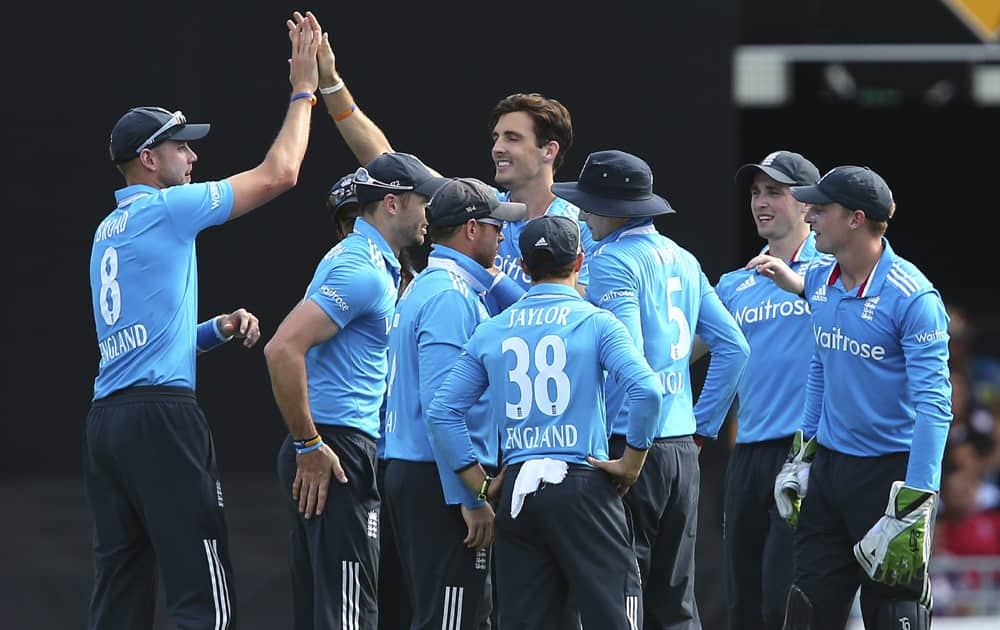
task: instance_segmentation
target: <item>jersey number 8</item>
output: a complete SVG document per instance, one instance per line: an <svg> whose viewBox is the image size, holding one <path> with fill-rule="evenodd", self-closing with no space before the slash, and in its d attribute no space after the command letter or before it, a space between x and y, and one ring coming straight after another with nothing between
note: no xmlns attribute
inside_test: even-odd
<svg viewBox="0 0 1000 630"><path fill-rule="evenodd" d="M112 326L120 317L122 304L120 286L117 280L118 272L118 258L116 248L108 247L104 252L100 265L100 275L101 285L98 298L102 316L108 326Z"/></svg>

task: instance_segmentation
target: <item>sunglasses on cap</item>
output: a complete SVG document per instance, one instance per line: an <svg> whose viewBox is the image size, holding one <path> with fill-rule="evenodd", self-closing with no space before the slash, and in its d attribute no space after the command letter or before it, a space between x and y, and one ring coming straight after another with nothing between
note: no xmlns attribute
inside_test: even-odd
<svg viewBox="0 0 1000 630"><path fill-rule="evenodd" d="M356 195L355 187L353 178L349 177L345 177L329 191L327 203L329 207L335 209L342 205L346 200Z"/></svg>
<svg viewBox="0 0 1000 630"><path fill-rule="evenodd" d="M477 222L497 227L498 229L502 231L504 227L504 221L486 217L476 219Z"/></svg>
<svg viewBox="0 0 1000 630"><path fill-rule="evenodd" d="M136 148L136 154L140 153L142 150L155 144L169 131L175 128L186 124L186 118L180 110L176 110L171 116L161 127L152 134L142 143Z"/></svg>
<svg viewBox="0 0 1000 630"><path fill-rule="evenodd" d="M414 190L414 186L383 182L371 176L366 167L361 167L354 173L354 180L355 184L367 185L397 191L409 191Z"/></svg>

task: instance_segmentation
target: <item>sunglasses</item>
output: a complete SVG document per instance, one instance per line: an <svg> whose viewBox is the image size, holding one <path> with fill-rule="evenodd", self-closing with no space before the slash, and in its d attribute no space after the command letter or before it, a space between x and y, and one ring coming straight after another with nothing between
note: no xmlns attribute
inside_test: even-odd
<svg viewBox="0 0 1000 630"><path fill-rule="evenodd" d="M354 173L354 180L355 184L367 185L397 191L409 191L414 190L414 186L410 185L403 185L396 183L389 183L381 181L371 176L366 167L361 167Z"/></svg>
<svg viewBox="0 0 1000 630"><path fill-rule="evenodd" d="M355 197L356 193L353 179L351 179L331 189L328 196L328 206L335 209L345 202L348 198Z"/></svg>
<svg viewBox="0 0 1000 630"><path fill-rule="evenodd" d="M504 222L499 220L487 217L476 219L476 222L494 226L498 228L498 230L502 230L504 226Z"/></svg>
<svg viewBox="0 0 1000 630"><path fill-rule="evenodd" d="M176 127L186 125L186 119L183 113L177 109L163 125L146 139L136 150L136 154L158 142L164 134Z"/></svg>

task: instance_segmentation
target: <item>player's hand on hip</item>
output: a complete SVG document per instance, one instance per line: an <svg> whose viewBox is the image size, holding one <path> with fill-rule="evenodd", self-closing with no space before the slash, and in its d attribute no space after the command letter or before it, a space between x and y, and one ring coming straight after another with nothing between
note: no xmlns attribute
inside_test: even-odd
<svg viewBox="0 0 1000 630"><path fill-rule="evenodd" d="M258 317L242 307L230 313L223 315L223 320L221 326L221 332L227 336L231 335L235 337L243 340L243 345L248 348L253 347L259 340L261 336Z"/></svg>
<svg viewBox="0 0 1000 630"><path fill-rule="evenodd" d="M645 461L647 450L639 450L627 445L625 452L621 458L612 460L599 460L589 455L587 459L590 464L606 472L610 477L618 492L622 496L627 493L629 487L635 483L638 478Z"/></svg>
<svg viewBox="0 0 1000 630"><path fill-rule="evenodd" d="M901 480L892 484L885 514L853 548L857 561L872 580L889 585L906 585L916 580L926 579L931 544L930 521L937 496L935 492L906 486Z"/></svg>
<svg viewBox="0 0 1000 630"><path fill-rule="evenodd" d="M502 491L503 478L507 467L508 466L504 465L490 483L487 489L487 501L491 504L496 506L498 502Z"/></svg>
<svg viewBox="0 0 1000 630"><path fill-rule="evenodd" d="M338 457L328 445L324 444L316 450L296 456L297 468L292 490L292 499L298 501L300 511L306 519L322 514L326 503L331 474L342 484L346 484L348 480Z"/></svg>
<svg viewBox="0 0 1000 630"><path fill-rule="evenodd" d="M484 549L493 543L494 537L494 527L495 513L490 503L484 503L480 506L471 509L461 504L461 513L469 531L463 542L469 549Z"/></svg>

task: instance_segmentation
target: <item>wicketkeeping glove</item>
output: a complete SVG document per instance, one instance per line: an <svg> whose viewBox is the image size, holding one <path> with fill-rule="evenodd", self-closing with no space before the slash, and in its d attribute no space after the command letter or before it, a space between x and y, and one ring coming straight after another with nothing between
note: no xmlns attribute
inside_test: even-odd
<svg viewBox="0 0 1000 630"><path fill-rule="evenodd" d="M805 497L808 489L809 468L817 450L817 443L815 437L805 441L803 431L800 429L794 434L787 461L783 465L775 480L774 492L775 502L780 516L786 520L792 528L796 528L801 504L801 499Z"/></svg>
<svg viewBox="0 0 1000 630"><path fill-rule="evenodd" d="M931 538L929 529L932 512L937 496L935 492L905 486L903 481L895 481L892 486L885 514L853 548L856 559L871 579L890 585L908 584L915 579L925 579L930 553Z"/></svg>

